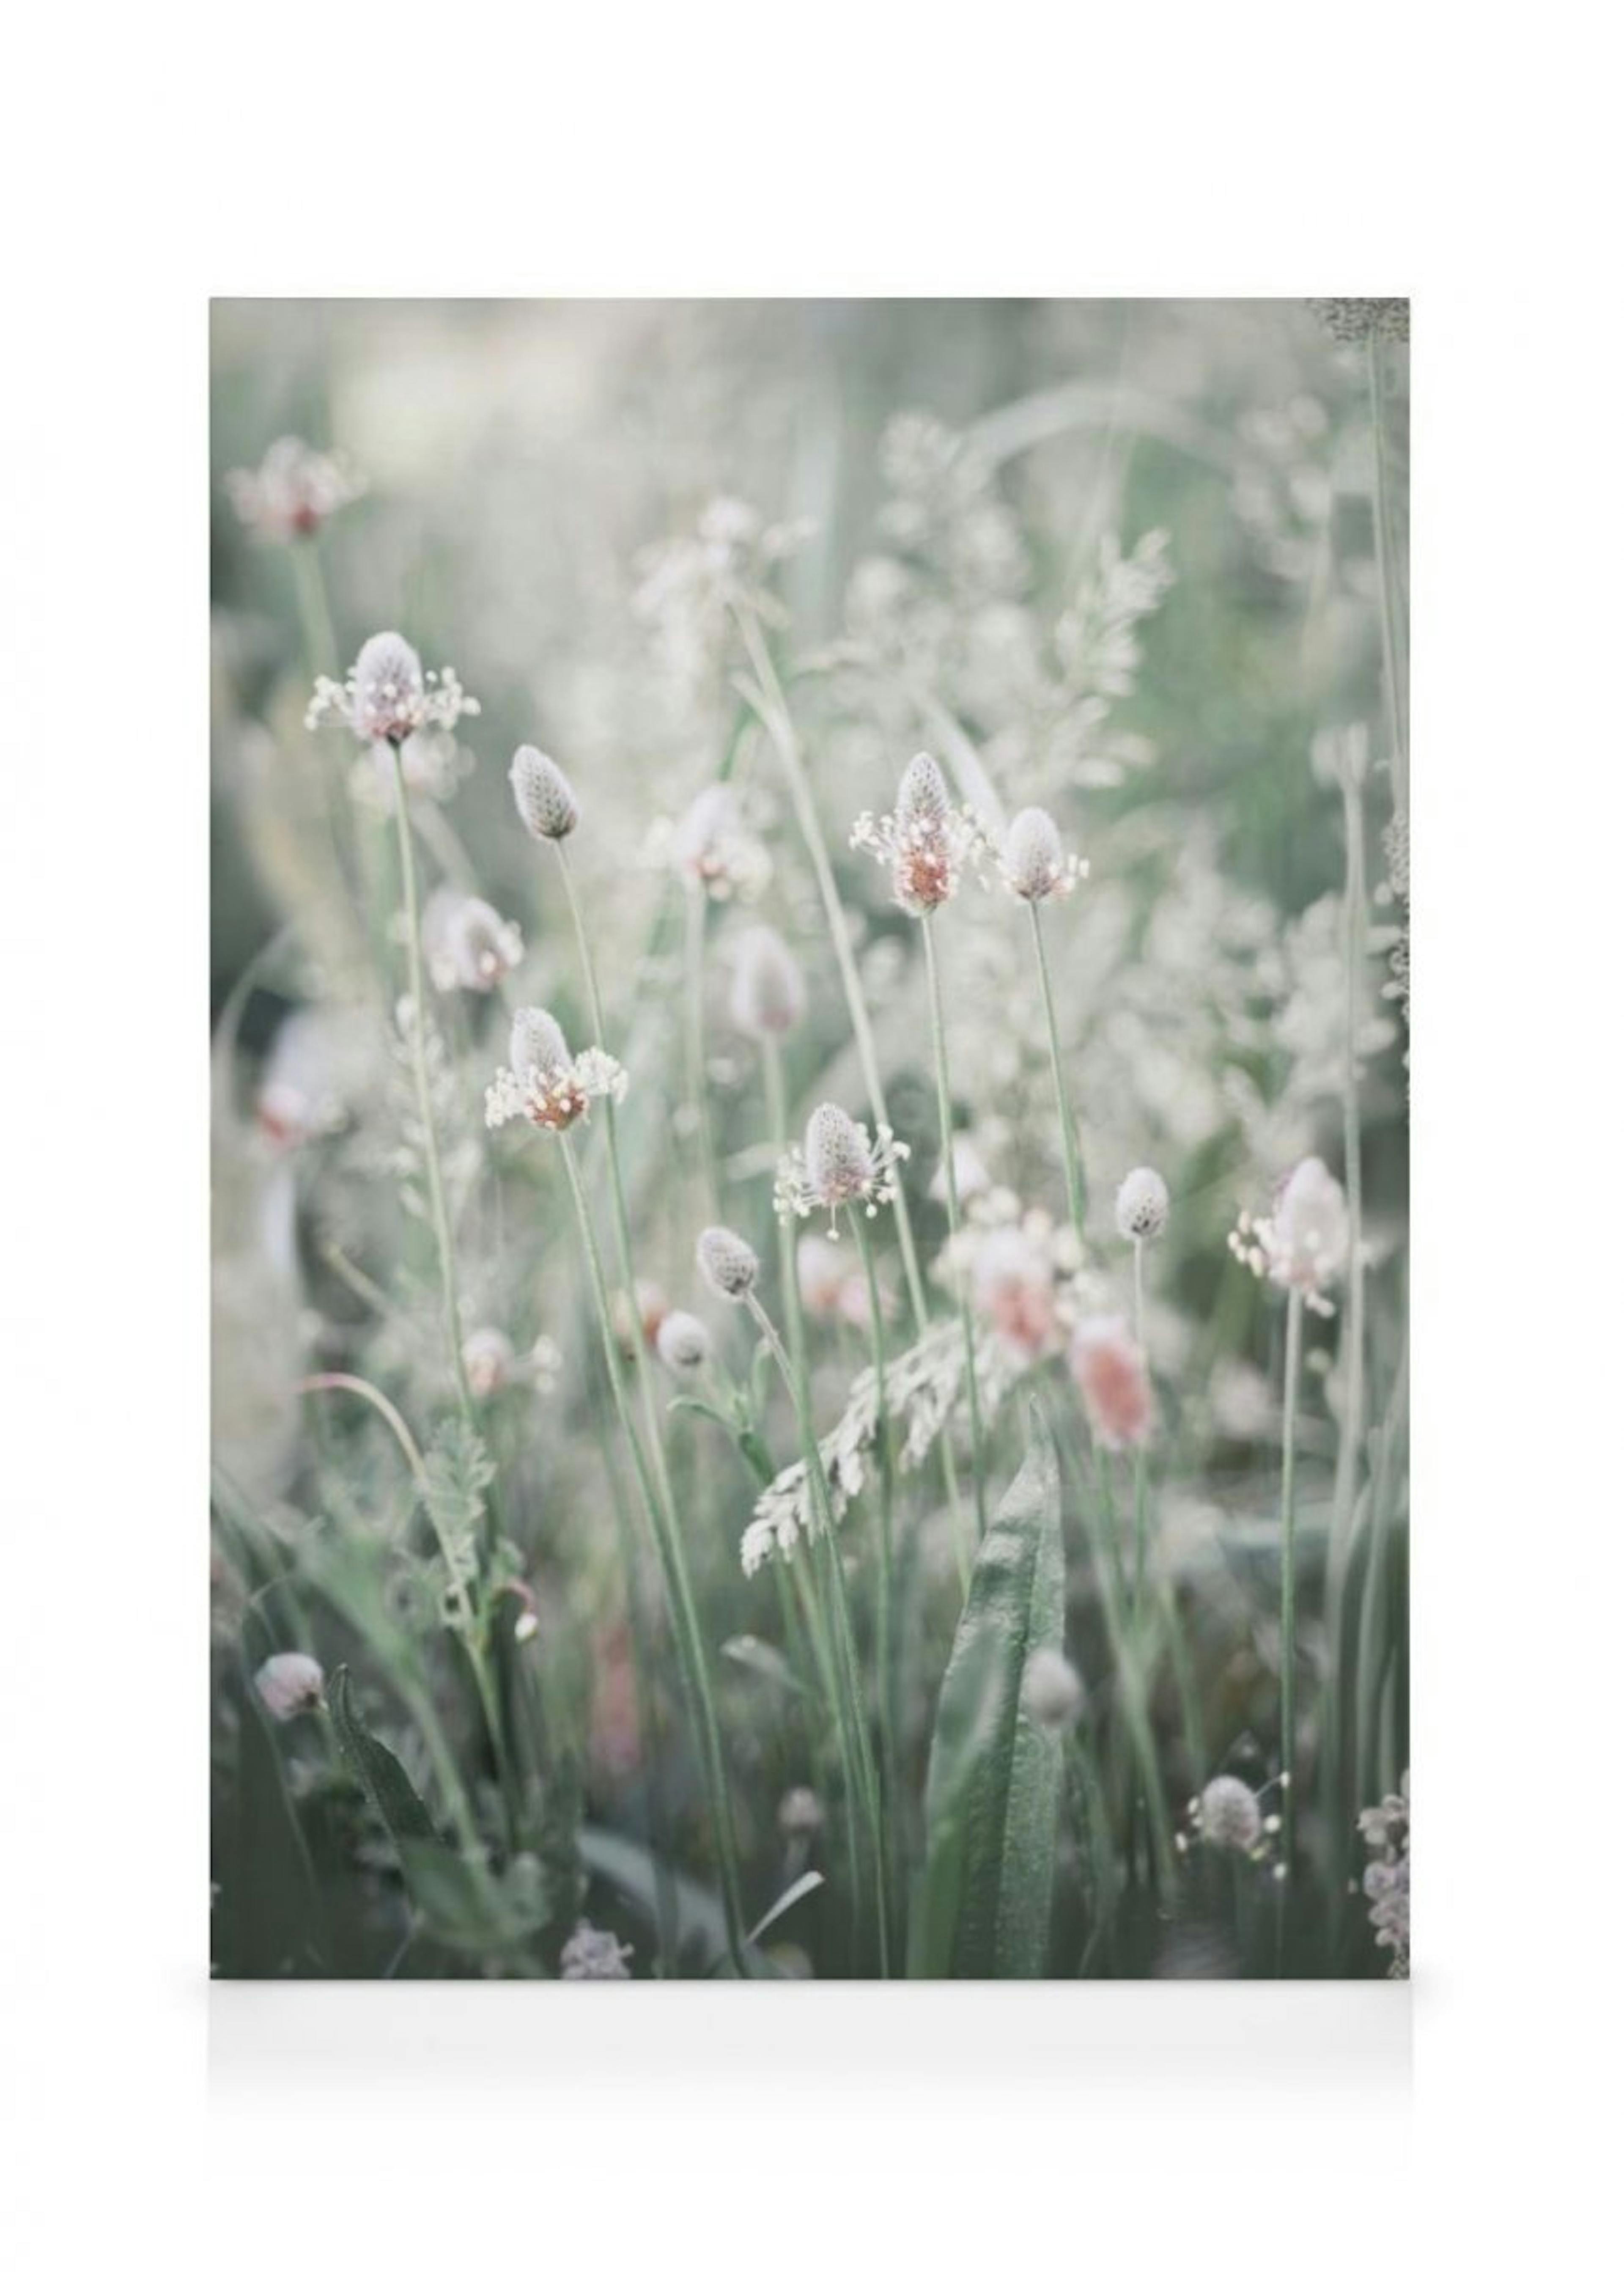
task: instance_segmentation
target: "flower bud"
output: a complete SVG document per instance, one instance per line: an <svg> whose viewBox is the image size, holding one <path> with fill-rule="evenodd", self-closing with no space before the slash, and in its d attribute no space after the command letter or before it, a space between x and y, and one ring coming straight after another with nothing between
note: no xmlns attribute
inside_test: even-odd
<svg viewBox="0 0 1624 2272"><path fill-rule="evenodd" d="M1002 871L1012 892L1032 902L1047 898L1056 889L1065 874L1065 856L1058 828L1047 811L1033 807L1021 811L1009 826L1002 850Z"/></svg>
<svg viewBox="0 0 1624 2272"><path fill-rule="evenodd" d="M1030 1717L1041 1728L1062 1733L1075 1726L1082 1715L1084 1695L1082 1680L1068 1659L1059 1650L1042 1648L1033 1653L1027 1663L1022 1684L1021 1700Z"/></svg>
<svg viewBox="0 0 1624 2272"><path fill-rule="evenodd" d="M259 1668L254 1677L256 1689L264 1708L278 1721L287 1721L301 1712L316 1708L323 1701L324 1675L321 1664L307 1655L293 1652L272 1655Z"/></svg>
<svg viewBox="0 0 1624 2272"><path fill-rule="evenodd" d="M805 986L799 967L778 931L764 924L747 930L738 941L730 1003L734 1025L744 1034L756 1039L781 1036L798 1024L805 1011Z"/></svg>
<svg viewBox="0 0 1624 2272"><path fill-rule="evenodd" d="M874 1177L874 1161L863 1132L847 1113L832 1102L824 1102L816 1107L808 1122L804 1144L808 1190L817 1207L832 1209L863 1197Z"/></svg>
<svg viewBox="0 0 1624 2272"><path fill-rule="evenodd" d="M807 1839L816 1835L824 1826L825 1810L816 1792L804 1785L786 1790L780 1801L777 1817L779 1834L786 1839Z"/></svg>
<svg viewBox="0 0 1624 2272"><path fill-rule="evenodd" d="M399 632L384 632L370 637L361 647L354 669L353 713L354 730L361 738L399 744L423 721L425 690L421 663L416 652Z"/></svg>
<svg viewBox="0 0 1624 2272"><path fill-rule="evenodd" d="M1242 1852L1251 1852L1263 1835L1262 1812L1255 1795L1242 1781L1232 1775L1218 1775L1209 1782L1201 1794L1196 1812L1202 1835L1209 1843Z"/></svg>
<svg viewBox="0 0 1624 2272"><path fill-rule="evenodd" d="M659 1324L656 1342L659 1356L674 1374L681 1376L698 1371L709 1360L711 1346L710 1332L701 1319L684 1311L677 1310L668 1312Z"/></svg>
<svg viewBox="0 0 1624 2272"><path fill-rule="evenodd" d="M697 1244L697 1260L701 1273L711 1290L725 1299L741 1303L753 1289L761 1269L757 1255L746 1241L725 1227L711 1226L702 1232Z"/></svg>
<svg viewBox="0 0 1624 2272"><path fill-rule="evenodd" d="M514 1016L510 1043L510 1064L515 1078L524 1084L533 1072L546 1080L564 1071L570 1062L568 1047L557 1020L548 1013L536 1007L521 1008Z"/></svg>
<svg viewBox="0 0 1624 2272"><path fill-rule="evenodd" d="M570 781L555 761L531 745L521 745L515 753L510 774L516 806L527 830L539 841L561 841L574 831L579 820L579 806Z"/></svg>
<svg viewBox="0 0 1624 2272"><path fill-rule="evenodd" d="M922 751L910 760L902 775L897 796L896 811L898 821L905 826L935 827L945 824L950 809L950 799L944 778L935 759Z"/></svg>
<svg viewBox="0 0 1624 2272"><path fill-rule="evenodd" d="M1166 1229L1170 1207L1167 1186L1161 1176L1151 1168L1142 1166L1131 1170L1118 1190L1115 1204L1115 1222L1121 1236L1138 1242L1158 1237Z"/></svg>

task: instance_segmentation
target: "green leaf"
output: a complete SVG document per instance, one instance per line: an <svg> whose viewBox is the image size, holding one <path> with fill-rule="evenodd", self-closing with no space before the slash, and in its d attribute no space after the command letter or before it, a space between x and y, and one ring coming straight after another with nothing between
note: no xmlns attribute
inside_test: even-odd
<svg viewBox="0 0 1624 2272"><path fill-rule="evenodd" d="M746 1633L730 1637L720 1644L720 1657L775 1685L791 1695L803 1697L808 1694L805 1685L795 1675L780 1649L756 1635Z"/></svg>
<svg viewBox="0 0 1624 2272"><path fill-rule="evenodd" d="M983 1539L939 1698L926 1794L927 1853L911 1939L911 1971L915 1977L1038 1977L1045 1971L1062 1760L1061 1738L1034 1723L1021 1703L1022 1683L1032 1654L1062 1645L1064 1573L1058 1470L1052 1438L1034 1406L1032 1446Z"/></svg>
<svg viewBox="0 0 1624 2272"><path fill-rule="evenodd" d="M765 1932L805 1896L825 1883L823 1872L810 1869L801 1874L770 1908L746 1937L748 1945L756 1945Z"/></svg>
<svg viewBox="0 0 1624 2272"><path fill-rule="evenodd" d="M395 1754L368 1731L353 1706L348 1667L339 1666L333 1676L329 1700L333 1725L342 1754L383 1820L404 1863L410 1849L417 1842L438 1843L433 1820Z"/></svg>
<svg viewBox="0 0 1624 2272"><path fill-rule="evenodd" d="M658 1914L656 1873L652 1858L642 1846L617 1833L590 1825L581 1827L577 1842L582 1863L592 1876L604 1880L653 1922ZM669 1873L675 1903L677 1940L684 1954L691 1951L708 1971L727 1967L729 1951L722 1902L684 1874L674 1870ZM746 1948L746 1966L753 1977L775 1977L771 1965L753 1948Z"/></svg>

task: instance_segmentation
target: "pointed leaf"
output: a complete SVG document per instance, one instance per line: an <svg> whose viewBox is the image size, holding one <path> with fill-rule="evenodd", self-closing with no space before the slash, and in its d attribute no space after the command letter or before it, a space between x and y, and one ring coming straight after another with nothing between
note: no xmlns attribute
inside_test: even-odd
<svg viewBox="0 0 1624 2272"><path fill-rule="evenodd" d="M330 1690L330 1707L334 1728L343 1756L382 1818L403 1860L416 1842L437 1842L437 1834L431 1818L396 1755L367 1730L354 1706L348 1667L338 1667Z"/></svg>

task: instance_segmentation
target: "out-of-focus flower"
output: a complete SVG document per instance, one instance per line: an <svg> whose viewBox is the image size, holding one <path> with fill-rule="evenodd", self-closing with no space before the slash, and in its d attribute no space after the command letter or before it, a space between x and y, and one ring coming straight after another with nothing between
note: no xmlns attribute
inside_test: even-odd
<svg viewBox="0 0 1624 2272"><path fill-rule="evenodd" d="M1066 855L1058 828L1047 811L1031 806L1017 813L1006 833L998 862L999 871L1007 888L1016 896L1032 902L1069 894L1088 874L1088 863L1076 855Z"/></svg>
<svg viewBox="0 0 1624 2272"><path fill-rule="evenodd" d="M862 1326L867 1317L867 1290L863 1268L849 1244L831 1244L826 1237L807 1234L797 1241L795 1255L797 1288L803 1310L813 1319L839 1318L851 1325Z"/></svg>
<svg viewBox="0 0 1624 2272"><path fill-rule="evenodd" d="M806 1786L795 1786L786 1791L779 1803L777 1818L780 1835L788 1840L805 1840L816 1836L824 1826L825 1810L816 1792Z"/></svg>
<svg viewBox="0 0 1624 2272"><path fill-rule="evenodd" d="M470 1393L479 1401L486 1401L510 1385L514 1374L515 1353L509 1337L498 1328L486 1326L468 1334L462 1345L462 1362Z"/></svg>
<svg viewBox="0 0 1624 2272"><path fill-rule="evenodd" d="M1069 1359L1092 1435L1103 1449L1114 1452L1138 1448L1148 1440L1152 1424L1153 1407L1148 1369L1143 1351L1124 1319L1117 1316L1084 1319L1073 1337Z"/></svg>
<svg viewBox="0 0 1624 2272"><path fill-rule="evenodd" d="M512 1628L512 1639L520 1645L533 1640L540 1630L539 1603L534 1592L527 1581L516 1574L509 1574L495 1588L496 1593L511 1596L519 1603L519 1611Z"/></svg>
<svg viewBox="0 0 1624 2272"><path fill-rule="evenodd" d="M349 727L359 741L399 748L412 736L428 728L452 729L462 716L479 714L480 704L463 691L455 671L448 667L425 674L417 653L399 632L384 631L366 640L343 685L328 677L318 677L306 715L306 725L313 730L331 716Z"/></svg>
<svg viewBox="0 0 1624 2272"><path fill-rule="evenodd" d="M831 1216L830 1237L838 1237L836 1214L841 1206L860 1206L870 1219L898 1197L899 1163L909 1156L909 1147L882 1125L871 1144L867 1128L832 1102L818 1104L808 1119L803 1147L793 1147L779 1163L774 1193L774 1207L782 1219L808 1216L815 1209L827 1209Z"/></svg>
<svg viewBox="0 0 1624 2272"><path fill-rule="evenodd" d="M1235 1775L1221 1775L1211 1779L1191 1805L1191 1819L1194 1830L1206 1843L1250 1855L1259 1850L1266 1827L1257 1797L1248 1786Z"/></svg>
<svg viewBox="0 0 1624 2272"><path fill-rule="evenodd" d="M970 1282L974 1308L1005 1341L1028 1358L1035 1357L1054 1342L1057 1322L1055 1272L1050 1254L1020 1226L1004 1223L986 1231L974 1244Z"/></svg>
<svg viewBox="0 0 1624 2272"><path fill-rule="evenodd" d="M627 1963L634 1953L631 1944L622 1944L614 1933L595 1930L587 1920L581 1919L560 1954L560 1979L567 1981L627 1980L631 1977Z"/></svg>
<svg viewBox="0 0 1624 2272"><path fill-rule="evenodd" d="M679 1310L671 1312L661 1320L656 1338L658 1353L669 1370L681 1378L700 1371L709 1360L711 1348L711 1335L704 1322L690 1313Z"/></svg>
<svg viewBox="0 0 1624 2272"><path fill-rule="evenodd" d="M280 1024L266 1060L256 1102L256 1116L260 1130L278 1148L288 1148L342 1129L379 1072L380 1058L370 1020L349 1007L322 1004L296 1009Z"/></svg>
<svg viewBox="0 0 1624 2272"><path fill-rule="evenodd" d="M1358 1829L1374 1855L1364 1873L1361 1886L1370 1906L1370 1921L1378 1946L1392 1951L1389 1977L1407 1978L1410 1971L1410 1775L1407 1768L1401 1778L1399 1793L1385 1797L1378 1806L1361 1811Z"/></svg>
<svg viewBox="0 0 1624 2272"><path fill-rule="evenodd" d="M297 437L287 436L272 442L257 468L235 470L226 475L226 488L241 521L262 542L287 542L316 535L332 515L363 493L366 482L339 456L317 451Z"/></svg>
<svg viewBox="0 0 1624 2272"><path fill-rule="evenodd" d="M748 901L758 896L771 876L771 860L764 844L745 823L735 790L726 782L715 782L700 792L674 831L671 839L672 856L679 873L691 887L719 901L736 899Z"/></svg>
<svg viewBox="0 0 1624 2272"><path fill-rule="evenodd" d="M622 1100L629 1082L624 1069L607 1053L593 1048L571 1055L557 1021L544 1011L527 1007L516 1014L511 1033L509 1065L498 1069L486 1093L485 1117L488 1127L495 1128L520 1116L540 1129L562 1130L585 1115L593 1098Z"/></svg>
<svg viewBox="0 0 1624 2272"><path fill-rule="evenodd" d="M748 1242L723 1226L711 1226L701 1232L696 1247L697 1261L703 1278L712 1292L728 1301L741 1302L753 1291L760 1272L759 1258Z"/></svg>
<svg viewBox="0 0 1624 2272"><path fill-rule="evenodd" d="M1285 1290L1300 1293L1309 1309L1327 1317L1334 1312L1325 1290L1341 1274L1348 1261L1350 1237L1347 1207L1341 1185L1317 1157L1310 1156L1300 1162L1279 1189L1271 1214L1257 1219L1244 1211L1228 1241L1230 1251L1255 1274Z"/></svg>
<svg viewBox="0 0 1624 2272"><path fill-rule="evenodd" d="M1027 1663L1021 1687L1022 1702L1032 1719L1044 1729L1062 1733L1075 1726L1082 1715L1084 1701L1084 1684L1074 1667L1062 1652L1048 1648L1035 1651Z"/></svg>
<svg viewBox="0 0 1624 2272"><path fill-rule="evenodd" d="M488 994L518 966L523 953L523 940L517 924L503 920L485 901L443 887L431 894L423 915L422 937L426 963L433 983L443 993L460 989Z"/></svg>
<svg viewBox="0 0 1624 2272"><path fill-rule="evenodd" d="M739 1031L754 1039L778 1038L792 1030L801 1020L806 1007L806 989L800 968L776 929L758 924L746 930L736 942L730 1002L733 1020Z"/></svg>
<svg viewBox="0 0 1624 2272"><path fill-rule="evenodd" d="M955 896L966 866L978 863L986 848L984 833L969 809L951 805L942 771L934 758L921 751L912 759L903 774L894 811L888 814L860 813L849 839L853 848L866 850L890 870L894 896L905 911L922 917Z"/></svg>
<svg viewBox="0 0 1624 2272"><path fill-rule="evenodd" d="M1169 1211L1169 1193L1163 1177L1153 1169L1143 1165L1130 1171L1119 1188L1115 1202L1115 1222L1121 1236L1138 1243L1159 1237L1166 1227Z"/></svg>
<svg viewBox="0 0 1624 2272"><path fill-rule="evenodd" d="M579 805L570 781L555 761L530 744L517 749L509 774L518 813L532 835L539 841L560 841L574 831L579 821Z"/></svg>
<svg viewBox="0 0 1624 2272"><path fill-rule="evenodd" d="M669 1312L669 1303L664 1289L653 1282L636 1279L629 1294L624 1287L615 1287L611 1293L609 1307L612 1328L618 1349L629 1363L636 1356L639 1343L647 1348L655 1347L659 1328Z"/></svg>
<svg viewBox="0 0 1624 2272"><path fill-rule="evenodd" d="M956 1190L961 1206L966 1206L992 1189L991 1176L972 1138L961 1131L952 1137L951 1153ZM943 1162L939 1160L929 1185L930 1197L939 1205L946 1206L947 1188Z"/></svg>
<svg viewBox="0 0 1624 2272"><path fill-rule="evenodd" d="M254 1676L255 1686L263 1707L276 1719L284 1722L304 1711L316 1709L324 1700L324 1675L322 1666L309 1655L296 1651L274 1655L262 1663Z"/></svg>
<svg viewBox="0 0 1624 2272"><path fill-rule="evenodd" d="M1374 336L1384 340L1407 344L1410 338L1410 300L1406 297L1371 298L1307 298L1306 303L1330 337L1339 344L1359 344Z"/></svg>

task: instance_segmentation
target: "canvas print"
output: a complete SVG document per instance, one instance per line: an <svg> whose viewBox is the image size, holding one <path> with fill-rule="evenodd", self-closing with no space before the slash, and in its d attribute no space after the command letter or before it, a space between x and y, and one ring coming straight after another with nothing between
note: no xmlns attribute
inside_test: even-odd
<svg viewBox="0 0 1624 2272"><path fill-rule="evenodd" d="M1408 1974L1408 302L1267 301L216 302L211 320L212 1431L210 1508L212 1945L216 1977L606 1981L1403 1979Z"/></svg>

